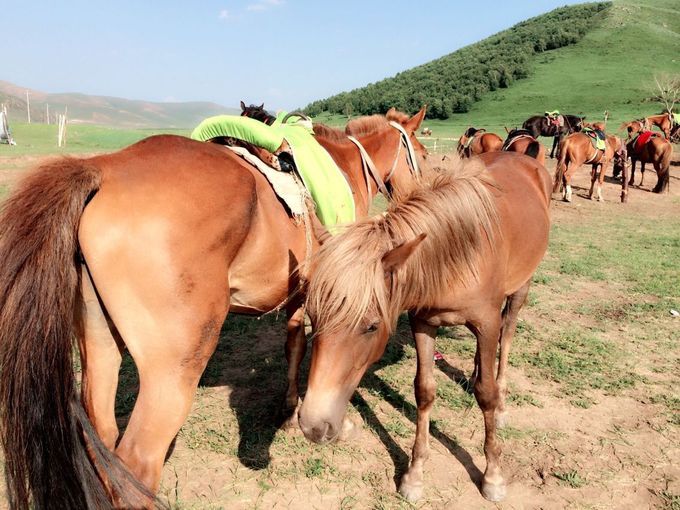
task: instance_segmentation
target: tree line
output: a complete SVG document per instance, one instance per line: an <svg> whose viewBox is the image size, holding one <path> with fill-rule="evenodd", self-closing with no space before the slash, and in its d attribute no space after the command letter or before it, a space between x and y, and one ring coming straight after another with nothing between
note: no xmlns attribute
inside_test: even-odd
<svg viewBox="0 0 680 510"><path fill-rule="evenodd" d="M349 92L344 92L310 104L303 110L308 114L314 116L322 112L350 115L365 115L375 113L384 113L393 106L403 111L416 111L424 104L428 104L428 118L447 119L452 113L464 113L488 91L509 87L515 80L526 78L532 71L531 60L535 54L576 43L590 30L599 25L604 17L604 12L611 7L611 2L598 2L562 7L545 14L525 21L497 34L428 63L397 74L397 75Z"/></svg>

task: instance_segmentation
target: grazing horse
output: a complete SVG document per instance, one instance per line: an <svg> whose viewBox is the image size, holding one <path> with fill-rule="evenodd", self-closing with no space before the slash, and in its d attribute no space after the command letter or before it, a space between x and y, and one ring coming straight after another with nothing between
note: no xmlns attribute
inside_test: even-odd
<svg viewBox="0 0 680 510"><path fill-rule="evenodd" d="M545 165L545 149L541 143L527 130L521 129L514 129L508 132L508 135L502 147L502 151L517 152L532 157L538 161L541 165Z"/></svg>
<svg viewBox="0 0 680 510"><path fill-rule="evenodd" d="M461 137L458 142L457 149L458 154L463 158L467 158L489 152L501 151L503 143L502 138L495 134L486 132L484 129L477 129L473 127L469 127Z"/></svg>
<svg viewBox="0 0 680 510"><path fill-rule="evenodd" d="M634 185L635 165L638 160L641 164L641 180L639 186L643 186L645 167L646 162L652 164L657 173L657 182L652 191L658 193L669 190L670 170L670 166L673 149L670 141L658 135L656 136L651 136L641 144L637 137L631 140L627 144L627 153L631 160L631 168L629 185ZM644 137L644 133L640 135Z"/></svg>
<svg viewBox="0 0 680 510"><path fill-rule="evenodd" d="M597 193L598 202L603 200L601 189L607 165L612 159L614 154L614 148L605 140L605 150L599 150L593 147L590 137L583 133L573 133L565 138L560 149L560 157L556 168L553 186L553 192L563 191L563 197L565 201L570 202L572 197L571 178L578 168L584 164L591 164L591 186L589 192L589 198L593 199L595 180L598 180ZM598 178L598 166L600 170Z"/></svg>
<svg viewBox="0 0 680 510"><path fill-rule="evenodd" d="M523 123L522 128L528 130L535 139L540 136L553 137L553 145L551 151L550 158L554 158L556 148L559 152L560 143L563 137L582 129L585 116L566 115L561 115L564 124L558 126L554 123L545 115L532 116Z"/></svg>
<svg viewBox="0 0 680 510"><path fill-rule="evenodd" d="M433 356L438 327L465 324L477 337L474 393L484 417L486 468L481 489L485 498L497 502L505 497L506 487L500 464L500 448L495 429L503 422L507 389L506 368L518 313L525 301L532 276L547 248L550 224L549 211L551 181L546 169L528 156L499 152L484 154L458 171L442 173L401 201L394 201L385 215L357 222L340 235L326 241L313 261L307 300L308 312L317 333L314 339L307 392L299 413L300 426L307 438L320 444L337 438L349 399L369 365L381 358L401 310L408 310L417 353L415 392L418 411L416 437L410 466L400 482L399 492L411 501L421 498L423 487L423 465L428 456L430 414L436 391ZM500 343L500 362L495 370Z"/></svg>
<svg viewBox="0 0 680 510"><path fill-rule="evenodd" d="M319 245L303 223L291 218L263 174L225 147L171 135L152 136L118 152L81 159L65 158L45 164L24 179L3 205L0 222L0 439L3 446L8 499L12 508L97 508L149 506L160 482L161 470L170 445L189 413L199 379L215 348L227 312L257 315L284 308L289 316L286 354L289 364L287 406L296 407L298 368L305 351L303 297L298 291L305 275L295 270ZM373 160L376 179L389 180L395 189L414 185L413 145L423 152L414 135L424 116L425 110L398 124L383 116L368 117L356 129L356 137ZM316 137L345 174L354 195L357 216L365 215L380 184L363 172L359 148L342 132L319 126ZM123 348L130 352L140 376L139 394L126 429L119 443L114 404ZM79 344L83 370L81 400L77 396L72 354L74 338Z"/></svg>

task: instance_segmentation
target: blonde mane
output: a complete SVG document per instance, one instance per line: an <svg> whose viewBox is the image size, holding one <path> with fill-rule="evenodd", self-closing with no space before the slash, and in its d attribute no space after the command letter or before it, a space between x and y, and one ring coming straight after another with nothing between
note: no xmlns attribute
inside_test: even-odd
<svg viewBox="0 0 680 510"><path fill-rule="evenodd" d="M314 319L317 331L334 332L347 328L357 328L364 321L380 319L391 329L403 307L425 306L455 286L466 286L478 281L480 259L485 249L493 249L494 239L498 234L498 218L491 189L494 182L479 162L463 164L456 158L450 165L452 169L431 173L424 183L402 200L394 202L383 215L363 220L347 227L342 233L327 241L312 261L312 275L307 295L307 309ZM428 235L401 269L392 277L390 289L381 263L385 253L402 243L416 238L421 232Z"/></svg>

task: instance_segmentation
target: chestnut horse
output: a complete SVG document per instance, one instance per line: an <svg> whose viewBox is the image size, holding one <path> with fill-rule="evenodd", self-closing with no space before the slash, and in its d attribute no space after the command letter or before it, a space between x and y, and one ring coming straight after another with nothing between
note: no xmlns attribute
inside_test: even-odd
<svg viewBox="0 0 680 510"><path fill-rule="evenodd" d="M502 148L503 151L514 152L527 155L537 160L541 165L545 165L545 149L541 143L527 130L521 129L514 129L509 131L505 141L504 142Z"/></svg>
<svg viewBox="0 0 680 510"><path fill-rule="evenodd" d="M645 117L647 124L646 128L651 129L652 126L657 126L663 133L666 139L670 139L671 130L674 124L672 115L667 112L662 112L662 113Z"/></svg>
<svg viewBox="0 0 680 510"><path fill-rule="evenodd" d="M650 137L641 147L637 142L637 139L630 140L627 145L627 153L631 160L631 168L629 185L634 185L635 165L638 160L641 164L641 180L639 186L643 186L645 167L646 162L652 164L657 173L657 182L652 191L658 193L669 190L670 170L670 166L673 149L670 141L658 135Z"/></svg>
<svg viewBox="0 0 680 510"><path fill-rule="evenodd" d="M167 450L189 413L200 376L214 350L227 313L260 314L285 307L289 318L286 354L289 363L287 405L296 407L298 367L306 349L303 325L303 295L295 292L304 276L294 270L318 245L303 224L291 218L263 175L227 148L178 136L152 136L118 152L81 159L65 158L46 163L24 179L3 205L0 222L0 424L9 502L12 508L81 508L138 507L151 505L150 494L157 491ZM424 116L424 109L411 118L397 115L400 124L390 124L384 116L369 117L356 122L353 131L377 167L377 175L399 189L414 186L413 161L403 143L425 151L414 136ZM344 172L353 191L358 216L367 214L370 198L376 194L379 184L364 175L358 147L339 131L319 127L317 138ZM123 348L130 352L140 376L139 394L125 432L119 443L114 404ZM78 339L82 364L82 400L77 397L72 355L73 340Z"/></svg>
<svg viewBox="0 0 680 510"><path fill-rule="evenodd" d="M563 191L563 197L565 201L570 202L572 197L571 178L579 167L584 164L591 164L591 186L589 192L589 198L593 199L594 187L597 179L597 201L603 201L601 190L607 165L612 159L614 155L614 148L608 140L605 141L605 150L599 150L593 147L590 137L580 132L571 134L564 139L560 148L560 156L555 172L553 192ZM598 177L598 167L599 169L599 180Z"/></svg>
<svg viewBox="0 0 680 510"><path fill-rule="evenodd" d="M458 154L462 157L467 158L489 152L501 151L503 143L502 138L495 134L486 132L484 129L477 129L473 127L469 127L461 137L458 142L457 149Z"/></svg>
<svg viewBox="0 0 680 510"><path fill-rule="evenodd" d="M445 172L400 201L394 201L384 216L362 220L325 243L314 258L306 306L315 330L307 392L299 413L300 426L307 438L320 444L338 437L349 400L369 365L381 358L401 310L408 310L417 353L415 392L418 411L415 443L410 467L400 482L399 492L411 501L419 499L423 490L423 465L428 456L429 421L436 390L433 355L438 326L465 324L477 336L477 347L474 392L484 416L486 468L481 489L486 498L496 502L504 497L506 488L500 464L500 448L495 428L503 422L507 389L506 372L509 352L519 311L525 301L533 273L543 257L548 244L551 179L547 171L532 158L507 152L487 153L456 172ZM495 370L500 343L500 362Z"/></svg>

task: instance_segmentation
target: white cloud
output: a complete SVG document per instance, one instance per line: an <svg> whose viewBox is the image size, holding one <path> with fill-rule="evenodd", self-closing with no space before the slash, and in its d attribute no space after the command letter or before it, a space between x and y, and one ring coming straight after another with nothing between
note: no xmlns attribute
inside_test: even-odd
<svg viewBox="0 0 680 510"><path fill-rule="evenodd" d="M261 0L255 3L249 4L246 8L246 10L251 11L264 11L272 7L276 7L285 4L285 0Z"/></svg>
<svg viewBox="0 0 680 510"><path fill-rule="evenodd" d="M230 18L230 14L228 10L226 9L221 9L218 16L220 20L225 20Z"/></svg>

